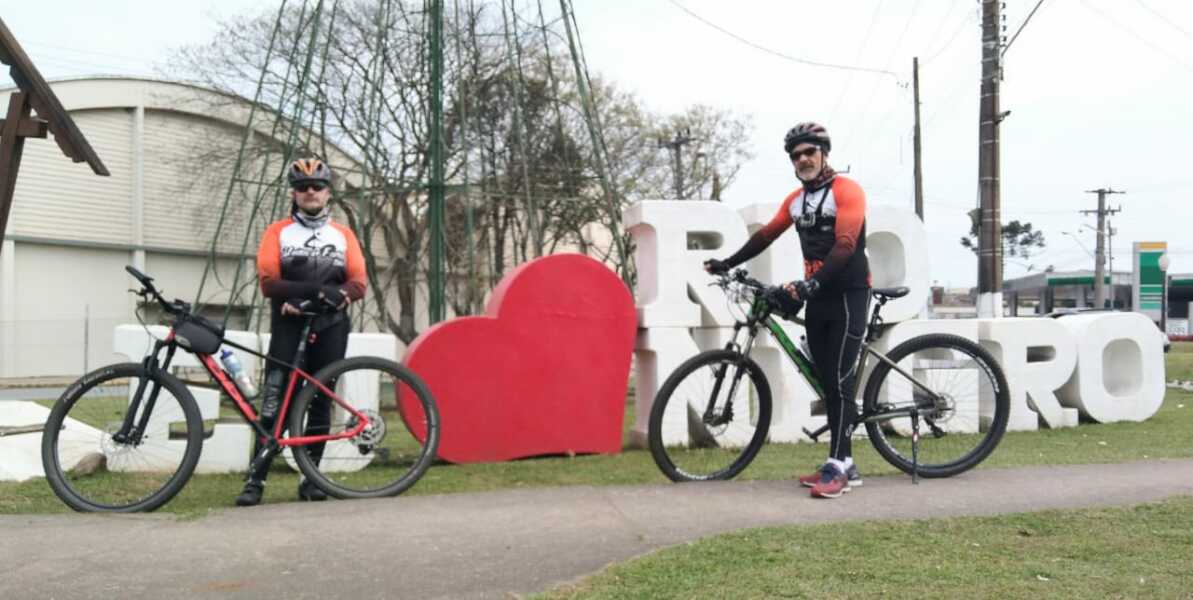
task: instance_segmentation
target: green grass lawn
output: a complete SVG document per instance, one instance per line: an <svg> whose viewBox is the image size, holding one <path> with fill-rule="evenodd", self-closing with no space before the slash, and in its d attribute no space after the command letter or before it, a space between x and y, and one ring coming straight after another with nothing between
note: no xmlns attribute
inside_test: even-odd
<svg viewBox="0 0 1193 600"><path fill-rule="evenodd" d="M1161 410L1148 421L1140 423L1086 424L1076 428L1008 433L998 448L979 468L1009 467L1027 465L1096 463L1193 456L1190 434L1193 429L1193 393L1170 389ZM575 485L665 484L667 480L659 471L647 451L629 448L617 455L549 457L499 463L463 465L435 464L407 494L431 494L473 492L512 488ZM242 484L242 474L195 475L179 495L160 510L191 516L206 514L209 510L230 507ZM740 479L782 480L812 469L824 459L825 446L817 444L772 444L766 445ZM0 483L0 514L65 512L69 509L56 498L42 478L20 483ZM298 475L279 465L271 475L265 502L294 502ZM879 457L863 439L855 442L855 458L866 475L896 474L896 470ZM1193 343L1177 345L1167 357L1169 372L1193 368ZM632 404L627 404L625 428L630 426Z"/></svg>
<svg viewBox="0 0 1193 600"><path fill-rule="evenodd" d="M1124 508L1053 511L996 516L907 521L885 521L767 528L737 532L669 548L607 569L576 584L555 589L536 598L838 598L843 597L944 598L1190 598L1193 568L1193 498L1184 497Z"/></svg>
<svg viewBox="0 0 1193 600"><path fill-rule="evenodd" d="M1167 380L1180 380L1184 381L1193 380L1193 342L1178 342L1172 344L1170 351L1166 356L1166 376Z"/></svg>

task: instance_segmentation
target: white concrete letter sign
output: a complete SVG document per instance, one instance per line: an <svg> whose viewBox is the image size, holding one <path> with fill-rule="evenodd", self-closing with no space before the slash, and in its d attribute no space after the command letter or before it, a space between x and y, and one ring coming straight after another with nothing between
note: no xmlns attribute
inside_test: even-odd
<svg viewBox="0 0 1193 600"><path fill-rule="evenodd" d="M1079 342L1077 366L1068 382L1059 391L1061 403L1079 410L1084 417L1099 422L1128 421L1143 421L1155 414L1163 401L1165 390L1163 347L1155 326L1148 317L1138 313L1091 313L1064 317L1059 320Z"/></svg>
<svg viewBox="0 0 1193 600"><path fill-rule="evenodd" d="M1077 426L1077 410L1062 406L1055 393L1069 378L1077 363L1077 344L1070 332L1057 319L1041 318L984 319L980 323L982 345L991 351L1002 367L1009 386L1011 408L1008 430L1036 430L1039 422L1051 428Z"/></svg>
<svg viewBox="0 0 1193 600"><path fill-rule="evenodd" d="M1157 412L1164 396L1164 365L1160 338L1150 320L1136 313L1097 313L1051 318L923 320L929 291L930 271L923 224L912 212L887 206L871 206L867 216L867 251L874 287L907 286L912 292L883 306L883 319L889 326L874 348L885 352L909 338L928 333L951 333L982 343L1001 364L1008 383L1011 405L1008 430L1076 426L1079 415L1093 421L1143 420ZM723 295L702 268L703 260L727 257L774 216L779 204L757 204L735 211L718 202L645 201L627 208L623 219L637 246L639 334L637 348L637 406L631 441L640 445L644 442L651 403L665 379L679 364L701 351L725 346L731 336L734 318ZM768 333L761 333L751 355L767 375L774 399L770 441L799 441L802 428L816 429L825 418L809 414L814 393ZM804 277L798 236L788 231L767 250L744 265L756 279L776 284ZM957 422L958 428L975 427L992 414L991 390L985 389ZM687 434L682 413L665 415L664 436L667 443L683 443ZM803 334L802 328L780 319L784 332L795 341ZM859 398L865 382L858 382Z"/></svg>

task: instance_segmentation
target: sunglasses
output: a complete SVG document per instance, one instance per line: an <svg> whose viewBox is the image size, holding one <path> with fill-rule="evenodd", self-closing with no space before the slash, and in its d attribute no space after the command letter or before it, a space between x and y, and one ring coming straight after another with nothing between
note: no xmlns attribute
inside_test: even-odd
<svg viewBox="0 0 1193 600"><path fill-rule="evenodd" d="M320 183L306 183L293 186L293 190L300 192L312 191L319 192L327 189L327 185Z"/></svg>
<svg viewBox="0 0 1193 600"><path fill-rule="evenodd" d="M810 158L816 154L819 150L819 147L814 146L801 151L794 150L790 153L790 157L792 161L798 160L802 157Z"/></svg>

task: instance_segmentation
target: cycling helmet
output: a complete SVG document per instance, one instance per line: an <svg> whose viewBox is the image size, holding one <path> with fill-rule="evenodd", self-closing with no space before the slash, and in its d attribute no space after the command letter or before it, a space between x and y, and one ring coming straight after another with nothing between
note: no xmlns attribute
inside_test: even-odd
<svg viewBox="0 0 1193 600"><path fill-rule="evenodd" d="M795 126L788 131L785 136L784 145L785 153L790 154L793 149L800 143L811 143L820 146L825 153L831 151L831 139L824 126L814 122L803 122Z"/></svg>
<svg viewBox="0 0 1193 600"><path fill-rule="evenodd" d="M288 181L291 187L303 183L320 182L330 186L332 174L330 168L321 160L317 158L301 158L292 162L287 170Z"/></svg>

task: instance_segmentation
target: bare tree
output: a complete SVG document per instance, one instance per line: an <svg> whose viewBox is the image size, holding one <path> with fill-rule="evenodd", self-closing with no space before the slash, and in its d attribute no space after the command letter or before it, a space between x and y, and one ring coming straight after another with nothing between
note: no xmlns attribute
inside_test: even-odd
<svg viewBox="0 0 1193 600"><path fill-rule="evenodd" d="M690 163L685 177L694 194L706 197L731 183L745 159L747 120L709 107L695 106L680 115L653 115L638 99L597 78L591 87L608 154L593 148L568 54L556 36L546 35L492 2L459 2L445 21L445 157L449 187L445 208L448 302L458 315L479 312L487 292L513 264L572 247L606 261L623 275L632 272L629 256L591 232L602 229L625 249L620 212L631 199L661 197L661 183L670 180L670 164L654 145L658 136L680 126L693 129L701 159ZM283 13L278 36L273 36L276 13L226 21L212 43L179 51L174 62L175 73L228 93L229 103L254 97L274 128L269 136L252 136L250 153L286 156L313 152L332 159L337 174L336 201L364 246L372 308L368 317L409 343L418 335L415 317L426 276L429 238L427 193L431 140L426 25L421 3L398 0L342 0L326 11L298 10ZM280 159L264 181L279 190ZM608 169L612 191L602 188L599 169ZM607 165L598 164L597 156L607 156Z"/></svg>

